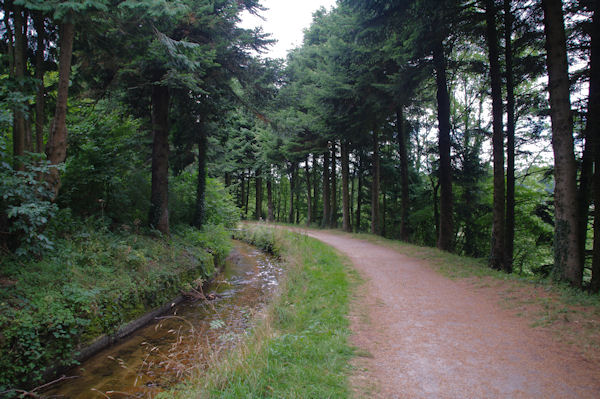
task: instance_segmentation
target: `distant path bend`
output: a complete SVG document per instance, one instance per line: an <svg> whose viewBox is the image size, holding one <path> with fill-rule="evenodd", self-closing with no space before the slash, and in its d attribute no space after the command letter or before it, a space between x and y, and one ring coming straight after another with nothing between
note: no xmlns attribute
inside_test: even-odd
<svg viewBox="0 0 600 399"><path fill-rule="evenodd" d="M528 327L526 319L513 315L499 306L497 300L474 290L467 284L452 280L437 273L421 261L410 258L392 249L327 231L300 230L305 233L335 248L349 257L366 281L366 293L364 301L363 317L352 316L353 343L373 356L364 359L364 364L353 378L353 385L358 385L357 397L365 396L365 388L371 381L375 385L367 395L376 398L600 398L600 365L586 360L572 347L558 343L549 333Z"/></svg>

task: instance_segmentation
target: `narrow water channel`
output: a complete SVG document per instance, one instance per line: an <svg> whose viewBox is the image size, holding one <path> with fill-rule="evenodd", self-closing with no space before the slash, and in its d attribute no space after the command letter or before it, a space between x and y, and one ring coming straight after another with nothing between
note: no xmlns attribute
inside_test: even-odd
<svg viewBox="0 0 600 399"><path fill-rule="evenodd" d="M256 313L262 309L277 285L281 270L273 258L244 243L234 241L234 248L228 258L224 270L203 294L215 294L215 299L210 301L201 300L184 302L172 309L170 314L139 330L113 346L97 354L72 370L68 375L79 376L54 386L42 394L72 399L97 398L151 398L163 390L203 369L210 367L222 352L236 345L247 330Z"/></svg>

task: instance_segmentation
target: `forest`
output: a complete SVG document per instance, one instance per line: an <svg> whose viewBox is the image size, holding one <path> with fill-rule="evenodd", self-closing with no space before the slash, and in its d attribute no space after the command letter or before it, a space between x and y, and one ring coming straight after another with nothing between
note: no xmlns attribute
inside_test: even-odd
<svg viewBox="0 0 600 399"><path fill-rule="evenodd" d="M223 257L227 232L241 219L295 224L373 234L484 260L490 268L514 274L552 280L595 293L600 291L600 100L597 0L339 0L334 8L317 10L301 44L284 59L269 59L263 54L274 39L260 29L240 28L243 13L261 14L260 0L2 0L0 31L0 325L0 346L43 347L43 340L24 334L23 326L64 326L52 334L68 339L92 328L79 314L91 311L95 300L84 288L73 288L63 300L73 311L67 314L54 313L52 320L21 317L21 309L35 309L35 315L54 312L42 294L28 299L27 295L56 280L22 276L43 272L72 278L76 265L101 268L119 255L125 264L141 264L155 256L176 257L181 255L158 254L154 241L173 237L182 252L199 242ZM34 366L70 349L65 343L18 363L5 357L0 363L13 371L0 381L0 387L19 377L26 383L40 380Z"/></svg>

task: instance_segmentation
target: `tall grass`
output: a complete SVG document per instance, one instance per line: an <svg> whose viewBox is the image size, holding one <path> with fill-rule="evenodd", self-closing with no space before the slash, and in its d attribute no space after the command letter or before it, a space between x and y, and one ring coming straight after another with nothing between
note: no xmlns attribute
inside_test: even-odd
<svg viewBox="0 0 600 399"><path fill-rule="evenodd" d="M207 372L174 390L159 397L194 398L340 398L349 396L348 376L350 369L349 363L354 351L348 342L349 324L347 317L349 310L349 294L357 279L350 271L347 262L331 248L311 238L290 233L249 226L246 231L239 232L238 237L261 245L281 254L287 267L286 277L278 294L244 344Z"/></svg>

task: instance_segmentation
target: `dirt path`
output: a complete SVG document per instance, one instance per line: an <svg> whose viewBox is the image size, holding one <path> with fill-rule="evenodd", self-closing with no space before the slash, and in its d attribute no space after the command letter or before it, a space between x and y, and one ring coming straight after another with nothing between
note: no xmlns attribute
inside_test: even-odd
<svg viewBox="0 0 600 399"><path fill-rule="evenodd" d="M499 306L496 299L477 291L464 282L451 280L436 273L420 261L405 256L394 250L374 244L332 233L308 230L306 233L332 246L349 257L366 281L364 301L357 305L352 319L353 343L370 355L359 359L353 381L357 397L396 398L600 398L600 365L586 360L572 347L557 342L549 333L529 327L526 319L514 315Z"/></svg>

